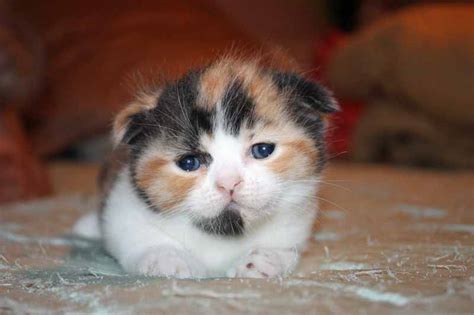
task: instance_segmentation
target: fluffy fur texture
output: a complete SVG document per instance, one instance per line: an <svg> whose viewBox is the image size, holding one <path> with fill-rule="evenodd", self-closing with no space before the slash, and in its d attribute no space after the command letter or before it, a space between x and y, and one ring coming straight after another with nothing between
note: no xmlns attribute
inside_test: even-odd
<svg viewBox="0 0 474 315"><path fill-rule="evenodd" d="M202 69L189 72L182 79L140 96L135 102L118 114L114 126L116 150L121 162L113 161L114 176L105 172L106 181L100 227L103 240L107 249L127 271L140 274L186 278L229 276L234 277L272 277L287 274L294 269L310 232L317 210L316 196L320 173L325 161L324 131L326 114L336 111L338 107L326 89L295 74L262 67L255 61L246 61L224 58ZM263 158L256 158L253 153L256 143L274 145L274 152ZM190 156L200 164L196 170L186 171L179 167L180 161ZM90 218L82 222L82 227L89 225Z"/></svg>

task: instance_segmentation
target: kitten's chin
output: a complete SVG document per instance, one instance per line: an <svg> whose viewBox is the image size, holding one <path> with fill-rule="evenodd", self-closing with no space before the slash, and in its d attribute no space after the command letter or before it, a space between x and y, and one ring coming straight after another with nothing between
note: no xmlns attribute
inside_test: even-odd
<svg viewBox="0 0 474 315"><path fill-rule="evenodd" d="M231 201L226 205L223 208L216 216L210 217L204 217L194 220L194 225L203 231L209 234L222 237L241 237L249 226L268 216L267 212L260 210L250 209L235 201Z"/></svg>
<svg viewBox="0 0 474 315"><path fill-rule="evenodd" d="M244 234L245 228L244 220L238 211L234 209L234 205L228 206L217 215L213 217L209 218L204 218L198 219L194 221L194 225L203 231L209 234L217 236L226 237L238 237Z"/></svg>

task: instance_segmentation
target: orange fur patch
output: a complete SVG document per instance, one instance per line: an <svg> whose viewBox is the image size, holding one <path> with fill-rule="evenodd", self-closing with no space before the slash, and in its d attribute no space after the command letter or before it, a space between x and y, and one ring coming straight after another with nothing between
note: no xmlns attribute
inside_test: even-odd
<svg viewBox="0 0 474 315"><path fill-rule="evenodd" d="M164 159L159 158L155 159L145 162L137 171L137 183L140 188L144 190L148 190L154 183L156 179L158 174L162 173L162 168L169 162Z"/></svg>
<svg viewBox="0 0 474 315"><path fill-rule="evenodd" d="M195 184L198 177L176 176L172 175L165 178L161 179L167 183L166 188L170 194L171 198L164 203L162 207L164 210L169 209L175 207L180 201L184 199Z"/></svg>
<svg viewBox="0 0 474 315"><path fill-rule="evenodd" d="M244 88L246 89L248 94L254 101L256 114L260 117L271 121L275 121L281 119L283 106L282 102L285 101L284 95L281 95L274 84L271 77L267 74L260 71L256 62L250 62L252 63L237 65L238 69L236 70L237 76L243 83Z"/></svg>
<svg viewBox="0 0 474 315"><path fill-rule="evenodd" d="M317 150L313 145L313 144L308 141L304 140L297 140L299 141L294 141L284 144L291 147L296 151L294 152L299 152L307 156L311 163L316 163L318 158L318 154Z"/></svg>
<svg viewBox="0 0 474 315"><path fill-rule="evenodd" d="M197 105L204 109L209 110L215 107L218 102L223 96L231 78L231 74L229 66L223 62L219 62L207 69L201 77L199 91L199 95Z"/></svg>
<svg viewBox="0 0 474 315"><path fill-rule="evenodd" d="M176 206L179 202L185 198L188 193L196 183L197 178L188 176L180 176L173 173L166 167L169 162L165 159L157 158L145 162L137 168L137 186L148 194L154 203L158 205L164 211L171 209Z"/></svg>
<svg viewBox="0 0 474 315"><path fill-rule="evenodd" d="M283 117L283 104L281 103L285 101L283 96L277 90L270 78L266 77L261 77L253 80L247 87L249 94L254 100L256 104L255 111L258 116L266 119L272 121L277 121Z"/></svg>
<svg viewBox="0 0 474 315"><path fill-rule="evenodd" d="M247 91L248 95L252 98L256 105L255 109L257 114L261 117L270 120L274 120L281 119L282 103L286 99L278 91L269 75L261 72L258 66L258 60L247 62L243 62L236 60L222 59L214 64L208 69L203 74L200 81L198 105L207 110L212 109L223 97L227 88L233 80L240 80Z"/></svg>
<svg viewBox="0 0 474 315"><path fill-rule="evenodd" d="M288 171L294 168L294 165L293 165L296 161L298 155L293 152L289 150L285 152L274 161L270 164L270 168L271 168L273 172L278 173L283 175L287 175Z"/></svg>
<svg viewBox="0 0 474 315"><path fill-rule="evenodd" d="M308 140L296 140L291 142L282 143L284 150L283 154L270 164L269 166L273 171L286 177L297 178L303 177L312 172L311 168L315 168L317 164L318 154L317 150Z"/></svg>

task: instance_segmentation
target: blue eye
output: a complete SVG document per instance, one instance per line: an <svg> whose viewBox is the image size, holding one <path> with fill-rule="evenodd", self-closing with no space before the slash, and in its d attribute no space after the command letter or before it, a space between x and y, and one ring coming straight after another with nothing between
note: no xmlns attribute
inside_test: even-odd
<svg viewBox="0 0 474 315"><path fill-rule="evenodd" d="M272 154L274 150L275 146L275 144L267 143L260 143L253 145L251 149L252 154L255 159L262 159L266 158Z"/></svg>
<svg viewBox="0 0 474 315"><path fill-rule="evenodd" d="M185 171L189 172L197 170L200 166L201 165L200 161L196 156L192 155L187 155L178 160L177 163L178 167Z"/></svg>

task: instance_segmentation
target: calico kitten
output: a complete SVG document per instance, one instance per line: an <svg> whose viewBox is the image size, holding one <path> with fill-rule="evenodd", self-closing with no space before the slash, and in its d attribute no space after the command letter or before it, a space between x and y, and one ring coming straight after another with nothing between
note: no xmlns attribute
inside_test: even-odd
<svg viewBox="0 0 474 315"><path fill-rule="evenodd" d="M326 89L295 74L258 66L258 62L224 58L207 67L187 74L179 80L142 96L117 115L114 125L115 152L121 156L103 177L107 178L100 221L94 215L81 219L76 228L79 233L102 238L108 251L116 258L126 271L139 274L185 278L212 277L271 277L288 274L294 269L308 237L317 212L316 194L321 171L325 162L324 134L326 122L325 115L337 111L337 104Z"/></svg>

